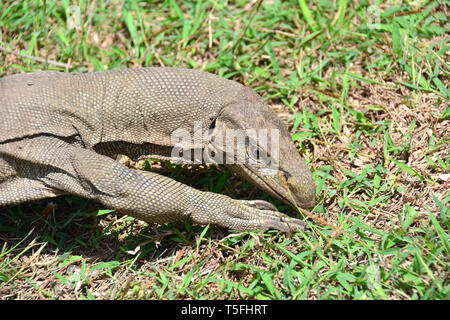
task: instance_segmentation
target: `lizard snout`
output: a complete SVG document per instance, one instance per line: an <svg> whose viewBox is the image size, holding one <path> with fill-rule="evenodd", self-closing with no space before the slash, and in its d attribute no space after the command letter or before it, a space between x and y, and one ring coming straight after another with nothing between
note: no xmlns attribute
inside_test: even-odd
<svg viewBox="0 0 450 320"><path fill-rule="evenodd" d="M316 186L311 173L308 171L297 170L282 170L283 179L286 183L286 187L290 190L288 192L288 201L295 206L295 203L298 207L309 209L313 207L315 203Z"/></svg>

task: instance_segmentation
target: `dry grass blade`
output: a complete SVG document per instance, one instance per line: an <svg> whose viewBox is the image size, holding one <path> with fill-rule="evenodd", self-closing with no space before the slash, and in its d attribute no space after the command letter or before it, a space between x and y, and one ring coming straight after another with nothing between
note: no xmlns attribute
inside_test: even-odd
<svg viewBox="0 0 450 320"><path fill-rule="evenodd" d="M70 64L56 61L49 59L38 57L31 56L20 53L16 51L10 50L1 46L0 47L0 51L1 51L18 56L24 58L39 62L44 64L48 64L52 65L56 67L60 67L68 70L74 68L74 66Z"/></svg>

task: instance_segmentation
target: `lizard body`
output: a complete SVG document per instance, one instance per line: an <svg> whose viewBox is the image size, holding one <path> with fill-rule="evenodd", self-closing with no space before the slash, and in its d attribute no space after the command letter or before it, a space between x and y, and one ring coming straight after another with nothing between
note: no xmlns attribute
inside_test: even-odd
<svg viewBox="0 0 450 320"><path fill-rule="evenodd" d="M213 224L237 230L276 229L291 232L303 227L303 223L276 211L272 205L264 201L235 200L223 195L197 190L156 173L129 169L111 158L121 153L135 160L150 158L187 162L185 155L209 154L211 158L216 154L231 155L232 160L244 155L257 160L250 163L224 163L230 170L285 202L308 208L314 204L315 185L310 172L299 155L284 124L254 91L238 83L204 72L186 69L153 67L86 73L64 73L53 71L45 71L8 76L0 79L0 206L68 194L97 200L107 207L148 222L163 223L187 219L203 224ZM269 140L266 149L279 142L279 157L268 164L256 156L265 152L252 139L246 138L244 147L228 149L216 139L230 129L245 131L264 128L277 130L278 140ZM191 137L199 136L206 128L208 134L190 144L183 142L179 153L173 151L178 146L172 137L177 130ZM269 138L276 137L275 133L269 133ZM291 191L292 198L286 188L286 183Z"/></svg>

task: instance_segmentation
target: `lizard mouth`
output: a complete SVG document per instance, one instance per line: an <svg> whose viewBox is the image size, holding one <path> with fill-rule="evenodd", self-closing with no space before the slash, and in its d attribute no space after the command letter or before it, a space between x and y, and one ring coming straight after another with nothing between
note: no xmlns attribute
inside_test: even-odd
<svg viewBox="0 0 450 320"><path fill-rule="evenodd" d="M245 166L246 170L243 170L243 172L246 176L247 180L249 180L254 183L261 189L266 192L289 205L295 205L289 196L289 191L285 190L288 185L284 186L282 181L280 175L284 175L282 171L270 168L255 168ZM279 188L274 188L275 185Z"/></svg>
<svg viewBox="0 0 450 320"><path fill-rule="evenodd" d="M314 207L315 184L311 176L311 181L308 179L302 179L290 173L294 170L286 171L281 169L263 168L256 168L249 166L245 166L243 172L246 179L253 183L262 190L296 209L299 207L307 209Z"/></svg>

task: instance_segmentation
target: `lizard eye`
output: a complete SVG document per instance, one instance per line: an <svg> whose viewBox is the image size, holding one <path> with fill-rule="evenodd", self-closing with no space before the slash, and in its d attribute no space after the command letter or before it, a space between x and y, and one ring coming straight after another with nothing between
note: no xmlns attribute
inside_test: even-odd
<svg viewBox="0 0 450 320"><path fill-rule="evenodd" d="M271 161L269 156L266 151L262 150L261 148L257 146L252 143L248 143L247 146L247 151L248 155L251 159L256 161L265 165L269 165Z"/></svg>

